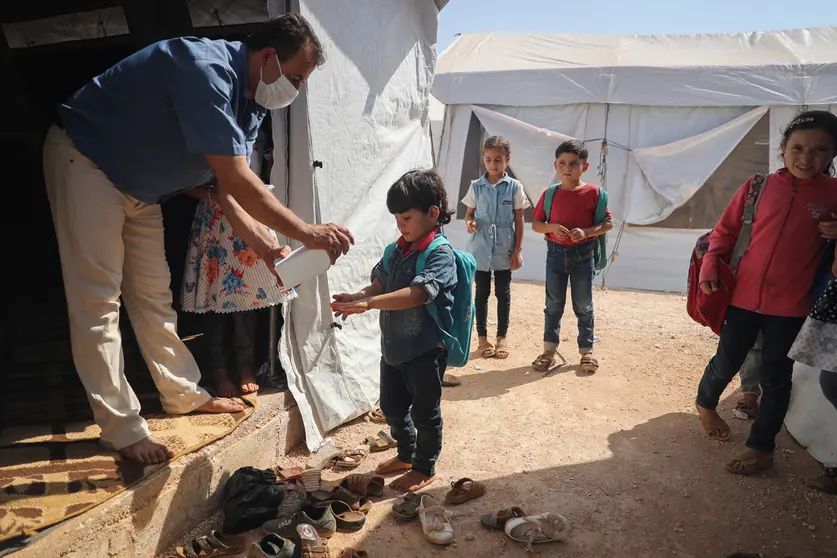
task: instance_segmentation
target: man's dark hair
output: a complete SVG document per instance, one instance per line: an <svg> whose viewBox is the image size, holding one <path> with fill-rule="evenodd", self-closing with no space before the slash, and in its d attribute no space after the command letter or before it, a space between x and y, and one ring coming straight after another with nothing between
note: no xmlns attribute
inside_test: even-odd
<svg viewBox="0 0 837 558"><path fill-rule="evenodd" d="M311 60L317 68L325 63L325 55L322 44L308 21L301 15L297 13L285 13L266 22L257 30L245 38L243 42L250 51L257 51L267 48L275 48L279 61L284 62L294 57L303 49L308 49Z"/></svg>
<svg viewBox="0 0 837 558"><path fill-rule="evenodd" d="M440 175L435 170L414 170L406 173L391 186L387 194L387 208L391 214L400 214L415 209L427 214L431 207L437 207L441 210L437 224L442 225L450 223L453 212L449 210L447 195L444 183Z"/></svg>
<svg viewBox="0 0 837 558"><path fill-rule="evenodd" d="M588 151L584 143L579 140L569 140L561 143L557 148L555 152L555 159L557 160L561 154L573 154L577 155L579 159L586 162L589 155Z"/></svg>

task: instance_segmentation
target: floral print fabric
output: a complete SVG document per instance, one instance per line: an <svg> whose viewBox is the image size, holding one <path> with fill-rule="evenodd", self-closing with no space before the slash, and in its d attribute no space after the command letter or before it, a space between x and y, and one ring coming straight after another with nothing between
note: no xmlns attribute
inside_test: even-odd
<svg viewBox="0 0 837 558"><path fill-rule="evenodd" d="M802 328L789 354L792 359L812 367L837 373L837 279L832 279L821 296L815 303L813 309Z"/></svg>
<svg viewBox="0 0 837 558"><path fill-rule="evenodd" d="M290 293L280 288L264 262L233 230L217 203L213 201L201 200L197 208L191 230L181 301L182 310L187 312L204 313L209 311L222 313L258 309L280 304L289 299Z"/></svg>

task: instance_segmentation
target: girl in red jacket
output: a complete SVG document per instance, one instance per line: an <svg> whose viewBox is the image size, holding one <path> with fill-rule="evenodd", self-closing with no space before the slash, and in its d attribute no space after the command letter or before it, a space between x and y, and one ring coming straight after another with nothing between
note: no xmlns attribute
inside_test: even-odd
<svg viewBox="0 0 837 558"><path fill-rule="evenodd" d="M814 276L827 244L819 226L837 212L837 179L833 178L832 162L837 154L837 116L825 111L808 111L797 116L784 131L781 149L785 167L769 176L764 186L754 219L750 246L739 262L736 285L721 334L717 353L710 361L699 384L696 405L703 426L710 437L723 441L730 440L729 427L716 410L721 395L741 366L760 332L763 338L763 358L760 373L763 394L761 404L746 443L747 448L724 465L732 473L750 475L772 467L776 436L782 426L790 401L793 363L788 353L811 307L811 292ZM700 274L700 288L706 295L718 291L718 259L731 253L741 230L743 209L750 185L749 180L731 200L710 237L710 246L704 258Z"/></svg>

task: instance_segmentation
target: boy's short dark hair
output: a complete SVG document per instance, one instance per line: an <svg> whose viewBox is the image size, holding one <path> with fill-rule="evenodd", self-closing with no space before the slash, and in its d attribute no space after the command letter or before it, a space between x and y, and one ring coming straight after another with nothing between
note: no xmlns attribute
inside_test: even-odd
<svg viewBox="0 0 837 558"><path fill-rule="evenodd" d="M502 150L507 157L510 156L511 148L510 142L506 138L502 136L492 136L487 138L483 146L483 152L488 149L495 149Z"/></svg>
<svg viewBox="0 0 837 558"><path fill-rule="evenodd" d="M316 68L325 64L325 54L322 44L308 21L300 13L286 13L269 20L242 41L250 51L259 51L266 48L274 48L280 61L284 62L294 57L303 49L308 49L310 58Z"/></svg>
<svg viewBox="0 0 837 558"><path fill-rule="evenodd" d="M387 194L387 208L391 214L402 214L414 209L427 213L431 207L437 207L441 210L437 224L442 225L450 223L453 212L449 210L446 189L442 178L435 170L413 170L406 173L391 186Z"/></svg>
<svg viewBox="0 0 837 558"><path fill-rule="evenodd" d="M583 161L587 161L589 154L584 142L577 140L568 140L561 143L557 148L555 152L555 159L557 160L561 154L575 154Z"/></svg>

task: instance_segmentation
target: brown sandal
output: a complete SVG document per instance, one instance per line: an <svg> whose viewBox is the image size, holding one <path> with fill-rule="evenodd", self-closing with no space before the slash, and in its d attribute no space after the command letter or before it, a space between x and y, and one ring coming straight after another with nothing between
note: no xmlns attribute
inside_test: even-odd
<svg viewBox="0 0 837 558"><path fill-rule="evenodd" d="M582 371L592 374L598 371L599 367L599 363L591 353L588 353L581 356L580 365Z"/></svg>
<svg viewBox="0 0 837 558"><path fill-rule="evenodd" d="M370 422L377 424L386 424L386 420L385 416L380 408L376 408L368 413L367 416Z"/></svg>
<svg viewBox="0 0 837 558"><path fill-rule="evenodd" d="M333 468L335 470L351 470L357 468L369 454L369 447L362 447L343 451L338 456Z"/></svg>
<svg viewBox="0 0 837 558"><path fill-rule="evenodd" d="M774 464L774 460L773 455L767 455L761 454L757 455L747 454L743 452L734 456L730 461L726 462L724 466L726 470L734 474L749 476L771 469ZM735 464L740 464L740 467L736 467Z"/></svg>
<svg viewBox="0 0 837 558"><path fill-rule="evenodd" d="M545 352L538 357L532 364L533 368L537 371L542 372L547 372L554 368L557 363L555 356L556 352Z"/></svg>
<svg viewBox="0 0 837 558"><path fill-rule="evenodd" d="M358 550L351 548L347 548L342 550L340 554L340 558L368 558L369 554L363 550Z"/></svg>
<svg viewBox="0 0 837 558"><path fill-rule="evenodd" d="M496 351L493 345L484 337L480 337L479 340L478 350L480 353L482 358L492 358L496 356Z"/></svg>
<svg viewBox="0 0 837 558"><path fill-rule="evenodd" d="M758 413L758 409L759 405L758 400L758 395L751 393L743 393L736 402L733 412L737 417L736 410L746 416L745 420L751 420L755 419Z"/></svg>
<svg viewBox="0 0 837 558"><path fill-rule="evenodd" d="M383 495L385 482L383 477L370 474L354 474L348 476L342 480L339 486L344 488L357 495L361 498L365 498L370 496L375 497Z"/></svg>
<svg viewBox="0 0 837 558"><path fill-rule="evenodd" d="M485 485L469 478L463 478L455 482L451 483L451 489L446 495L445 500L447 504L461 504L480 497L486 493L486 489Z"/></svg>
<svg viewBox="0 0 837 558"><path fill-rule="evenodd" d="M516 506L509 509L503 509L491 514L485 514L480 518L481 523L490 529L495 530L503 530L508 521L514 518L521 517L525 517L526 513L519 507Z"/></svg>
<svg viewBox="0 0 837 558"><path fill-rule="evenodd" d="M507 359L510 355L507 344L505 338L498 337L496 344L496 349L495 358L503 360Z"/></svg>
<svg viewBox="0 0 837 558"><path fill-rule="evenodd" d="M190 542L185 546L180 546L176 548L177 555L181 558L211 558L236 555L245 551L245 547L242 540L237 537L224 536L221 532L213 530L209 535L196 538Z"/></svg>

